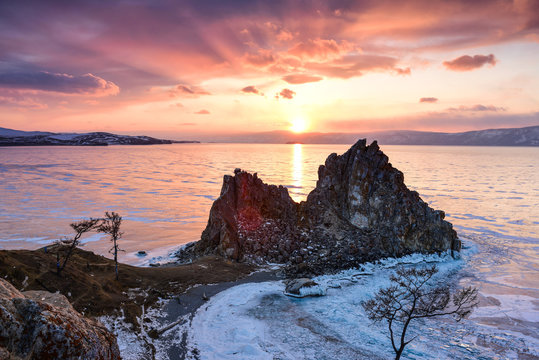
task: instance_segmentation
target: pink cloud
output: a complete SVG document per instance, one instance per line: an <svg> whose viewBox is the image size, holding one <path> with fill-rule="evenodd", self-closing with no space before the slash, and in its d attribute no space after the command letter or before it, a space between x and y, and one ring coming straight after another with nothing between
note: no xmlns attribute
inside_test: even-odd
<svg viewBox="0 0 539 360"><path fill-rule="evenodd" d="M249 53L244 55L245 62L253 66L258 67L265 67L274 63L276 60L274 56L270 50L259 49L256 53Z"/></svg>
<svg viewBox="0 0 539 360"><path fill-rule="evenodd" d="M340 43L332 39L309 39L305 41L298 43L287 52L290 54L302 58L312 58L325 59L337 56L351 49L351 46L349 42L344 41Z"/></svg>
<svg viewBox="0 0 539 360"><path fill-rule="evenodd" d="M210 114L211 113L207 110L205 109L201 109L203 110L196 111L195 114L204 115Z"/></svg>
<svg viewBox="0 0 539 360"><path fill-rule="evenodd" d="M249 93L259 95L264 95L263 93L254 86L248 86L241 89L241 92L245 93Z"/></svg>
<svg viewBox="0 0 539 360"><path fill-rule="evenodd" d="M502 107L497 107L493 105L489 105L475 104L477 105L468 106L462 105L457 108L450 108L446 109L449 111L480 112L488 111L491 112L495 112L506 111L506 108Z"/></svg>
<svg viewBox="0 0 539 360"><path fill-rule="evenodd" d="M423 97L418 101L421 103L434 103L438 102L438 98L434 97Z"/></svg>
<svg viewBox="0 0 539 360"><path fill-rule="evenodd" d="M537 125L537 119L539 112L512 114L506 114L483 112L474 113L444 112L428 112L395 118L390 117L384 118L353 118L338 120L333 120L326 123L325 131L350 132L362 132L401 129L410 130L435 131L466 131L472 129L483 129L491 127L509 127L533 126Z"/></svg>
<svg viewBox="0 0 539 360"><path fill-rule="evenodd" d="M293 98L296 94L295 92L289 89L285 88L275 96L278 100L279 97L287 99L293 99Z"/></svg>
<svg viewBox="0 0 539 360"><path fill-rule="evenodd" d="M177 96L194 97L198 97L202 95L211 95L211 93L198 86L193 86L181 84L175 87L175 88L171 90L171 94Z"/></svg>
<svg viewBox="0 0 539 360"><path fill-rule="evenodd" d="M48 104L41 102L35 98L31 92L13 90L5 89L0 89L0 106L3 106L12 108L34 110L43 110L48 108Z"/></svg>
<svg viewBox="0 0 539 360"><path fill-rule="evenodd" d="M282 79L287 82L291 84L302 84L306 83L317 82L323 80L323 77L318 76L314 75L304 74L292 74L290 75L284 76Z"/></svg>
<svg viewBox="0 0 539 360"><path fill-rule="evenodd" d="M487 64L493 66L498 62L493 54L488 55L477 55L473 56L466 55L462 56L450 61L444 61L443 64L448 70L457 71L469 71L477 69Z"/></svg>
<svg viewBox="0 0 539 360"><path fill-rule="evenodd" d="M404 70L397 67L398 59L393 57L373 55L349 55L333 61L324 63L312 62L305 64L306 68L323 74L327 76L347 79L352 77L361 76L365 73L378 71L379 72L393 72L400 75L410 73L410 68Z"/></svg>

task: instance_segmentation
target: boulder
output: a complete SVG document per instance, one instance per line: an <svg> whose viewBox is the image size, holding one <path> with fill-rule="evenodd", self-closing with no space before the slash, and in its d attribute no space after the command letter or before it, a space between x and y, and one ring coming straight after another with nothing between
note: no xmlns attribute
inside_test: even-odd
<svg viewBox="0 0 539 360"><path fill-rule="evenodd" d="M308 294L312 296L312 293L317 293L315 294L320 295L319 291L310 291L310 289L315 289L313 288L318 287L318 283L317 283L309 278L295 278L297 279L290 280L287 284L285 290L285 295L291 295L296 297L300 297L307 296L303 294Z"/></svg>
<svg viewBox="0 0 539 360"><path fill-rule="evenodd" d="M198 242L180 253L180 261L210 254L217 254L229 259L254 263L285 263L287 273L292 276L322 274L356 266L363 262L376 260L385 257L398 257L415 252L430 253L448 250L460 251L460 242L450 223L444 220L445 212L431 209L420 197L417 192L409 190L404 183L404 175L390 164L388 158L379 148L376 141L367 147L366 140L360 140L342 155L331 154L319 169L316 188L309 194L306 201L299 204L292 200L285 187L265 184L257 176L238 169L234 170L234 176L225 175L220 196L212 205L207 226Z"/></svg>
<svg viewBox="0 0 539 360"><path fill-rule="evenodd" d="M84 317L75 310L63 295L50 293L42 291L33 291L21 293L5 280L0 279L0 359L15 359L19 358L32 359L120 359L119 351L115 336L98 322Z"/></svg>

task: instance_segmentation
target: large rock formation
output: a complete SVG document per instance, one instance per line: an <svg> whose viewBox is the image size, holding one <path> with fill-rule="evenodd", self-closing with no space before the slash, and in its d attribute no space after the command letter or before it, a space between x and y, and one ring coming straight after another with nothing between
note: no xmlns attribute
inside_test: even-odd
<svg viewBox="0 0 539 360"><path fill-rule="evenodd" d="M40 291L20 292L9 283L0 278L0 359L104 359L120 359L119 351L115 336L98 322L85 318L74 309L63 295Z"/></svg>
<svg viewBox="0 0 539 360"><path fill-rule="evenodd" d="M404 175L392 166L375 141L368 147L365 140L360 140L343 155L331 154L319 169L319 179L316 187L309 195L306 201L298 204L293 201L284 187L264 184L257 176L237 169L234 176L225 175L220 197L215 201L211 209L208 224L199 241L180 256L195 256L216 254L239 261L285 263L289 272L295 274L318 274L356 266L360 263L390 256L400 256L414 252L432 253L447 250L460 250L460 242L450 223L444 221L445 212L432 210L419 196L417 192L409 190L404 183Z"/></svg>

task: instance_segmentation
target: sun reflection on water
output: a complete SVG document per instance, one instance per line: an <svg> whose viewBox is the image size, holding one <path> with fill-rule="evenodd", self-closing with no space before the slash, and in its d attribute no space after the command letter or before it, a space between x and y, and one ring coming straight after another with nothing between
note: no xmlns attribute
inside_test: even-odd
<svg viewBox="0 0 539 360"><path fill-rule="evenodd" d="M303 178L303 151L302 144L293 144L293 151L292 176L292 186L289 190L291 197L296 201L302 200Z"/></svg>

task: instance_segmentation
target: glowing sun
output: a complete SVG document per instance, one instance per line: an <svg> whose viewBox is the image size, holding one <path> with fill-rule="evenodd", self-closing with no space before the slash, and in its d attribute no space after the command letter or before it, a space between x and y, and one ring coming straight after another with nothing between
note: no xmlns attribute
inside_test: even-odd
<svg viewBox="0 0 539 360"><path fill-rule="evenodd" d="M290 129L292 132L299 133L304 132L307 128L307 121L302 117L296 117L291 121L291 125Z"/></svg>

